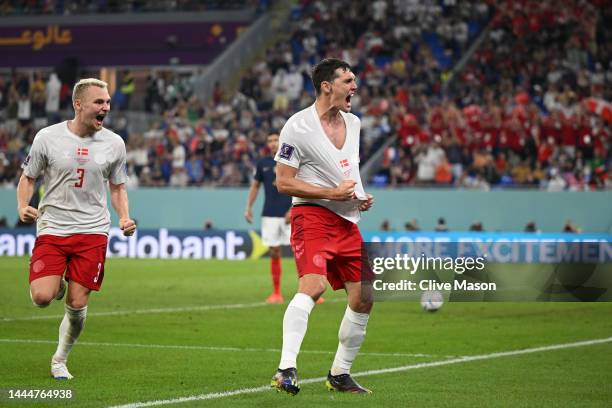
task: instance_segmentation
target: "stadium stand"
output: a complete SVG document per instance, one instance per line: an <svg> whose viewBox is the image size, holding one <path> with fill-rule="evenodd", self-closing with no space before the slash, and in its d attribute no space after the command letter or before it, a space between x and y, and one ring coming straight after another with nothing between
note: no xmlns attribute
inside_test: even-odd
<svg viewBox="0 0 612 408"><path fill-rule="evenodd" d="M493 186L539 186L550 191L611 188L612 182L610 159L610 121L604 119L593 105L605 106L604 101L611 98L612 66L610 62L610 12L602 2L571 1L560 4L553 2L511 1L497 2L490 32L461 75L451 98L427 106L424 117L407 114L398 132L400 147L387 149L385 170L378 175L380 183L452 185L469 188L489 189Z"/></svg>
<svg viewBox="0 0 612 408"><path fill-rule="evenodd" d="M319 2L303 1L292 11L289 35L268 49L263 57L243 73L237 93L217 85L211 101L198 100L189 75L169 71L152 73L137 89L144 97L143 108L160 119L143 134L127 132L124 117L115 116L110 126L123 135L128 144L130 183L134 186L235 186L248 184L256 159L265 152L265 135L279 130L289 115L313 102L313 90L308 75L313 62L331 55L350 61L359 77L360 88L352 109L362 120L362 164L388 140L397 141L385 149L381 166L368 181L377 186L420 185L483 189L511 187L537 187L551 191L612 188L610 124L600 114L604 101L611 99L612 67L610 60L610 12L601 1L536 2L522 1L356 1ZM69 106L69 86L46 83L42 74L27 75L17 72L0 78L0 111L11 125L0 129L0 183L14 185L19 167L37 127L55 114L44 110L50 98L49 89L59 94L60 109ZM465 55L468 60L464 69L449 83L453 69ZM472 55L468 48L481 33L485 37ZM115 110L131 106L114 94Z"/></svg>

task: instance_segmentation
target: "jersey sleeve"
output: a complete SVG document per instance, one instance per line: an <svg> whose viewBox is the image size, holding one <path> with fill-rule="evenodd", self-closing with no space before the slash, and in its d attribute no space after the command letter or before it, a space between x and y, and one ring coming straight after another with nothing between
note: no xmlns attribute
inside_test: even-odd
<svg viewBox="0 0 612 408"><path fill-rule="evenodd" d="M122 142L120 146L116 147L119 152L117 157L113 164L110 174L109 181L113 184L117 185L119 184L123 184L127 182L126 151L125 144Z"/></svg>
<svg viewBox="0 0 612 408"><path fill-rule="evenodd" d="M258 161L256 165L256 167L254 175L254 180L255 180L261 183L264 180L262 168L261 161Z"/></svg>
<svg viewBox="0 0 612 408"><path fill-rule="evenodd" d="M301 161L301 154L299 140L296 136L294 131L292 131L291 125L292 121L288 121L281 131L279 141L280 146L274 159L275 161L298 169Z"/></svg>
<svg viewBox="0 0 612 408"><path fill-rule="evenodd" d="M25 175L34 179L38 178L43 171L47 163L47 150L44 139L39 133L34 139L28 155L21 166Z"/></svg>

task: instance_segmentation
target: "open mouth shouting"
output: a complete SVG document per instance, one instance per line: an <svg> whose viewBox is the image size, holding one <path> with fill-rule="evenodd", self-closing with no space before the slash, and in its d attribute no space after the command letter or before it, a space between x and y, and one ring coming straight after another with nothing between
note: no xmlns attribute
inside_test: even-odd
<svg viewBox="0 0 612 408"><path fill-rule="evenodd" d="M350 93L346 96L345 100L346 106L350 111L351 105L351 99L354 94L355 93Z"/></svg>
<svg viewBox="0 0 612 408"><path fill-rule="evenodd" d="M102 125L106 115L104 114L98 114L95 118L95 124L97 128L102 127Z"/></svg>

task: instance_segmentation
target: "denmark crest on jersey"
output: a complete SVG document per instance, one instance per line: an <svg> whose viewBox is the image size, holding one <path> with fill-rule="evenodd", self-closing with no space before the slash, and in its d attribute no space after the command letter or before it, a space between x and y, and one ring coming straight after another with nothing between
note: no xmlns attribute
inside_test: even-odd
<svg viewBox="0 0 612 408"><path fill-rule="evenodd" d="M80 165L84 164L88 161L89 161L89 148L79 147L76 150L76 160Z"/></svg>

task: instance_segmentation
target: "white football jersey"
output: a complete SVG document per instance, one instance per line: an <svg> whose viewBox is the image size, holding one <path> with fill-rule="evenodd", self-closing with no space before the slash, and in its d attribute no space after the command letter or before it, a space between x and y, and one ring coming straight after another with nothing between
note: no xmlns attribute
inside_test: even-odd
<svg viewBox="0 0 612 408"><path fill-rule="evenodd" d="M104 128L90 137L80 137L69 130L67 121L61 123L41 129L35 137L29 154L22 166L25 175L32 178L44 175L44 194L38 208L37 235L49 234L63 236L81 233L108 234L110 226L110 216L107 206L107 180L116 185L127 182L126 167L126 147L120 136Z"/></svg>
<svg viewBox="0 0 612 408"><path fill-rule="evenodd" d="M339 112L346 123L346 137L344 145L339 150L330 140L323 129L314 104L309 107L293 115L284 126L280 134L279 142L280 146L274 160L278 162L298 169L296 177L303 181L316 186L328 188L336 188L343 180L348 179L356 181L355 192L357 197L362 200L366 199L359 170L359 153L360 121L358 117L350 113ZM339 201L324 199L308 199L293 197L293 203L313 203L326 207L340 216L356 224L360 219L359 200Z"/></svg>

